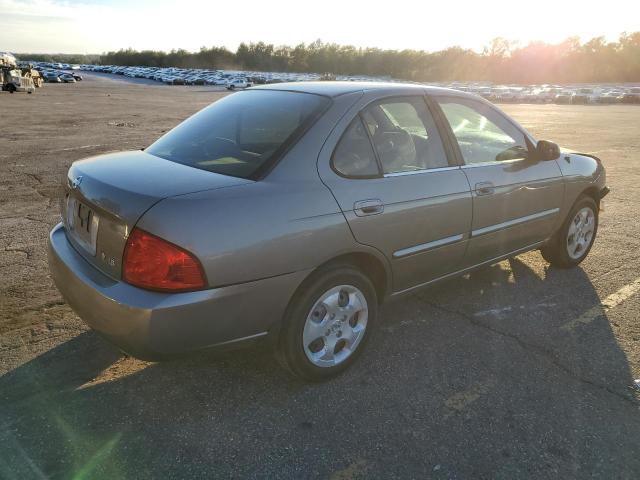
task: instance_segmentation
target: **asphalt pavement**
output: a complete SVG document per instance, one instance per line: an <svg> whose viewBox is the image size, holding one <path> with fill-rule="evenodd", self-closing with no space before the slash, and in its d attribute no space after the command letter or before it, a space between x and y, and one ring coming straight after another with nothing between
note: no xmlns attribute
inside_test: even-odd
<svg viewBox="0 0 640 480"><path fill-rule="evenodd" d="M0 131L7 132L0 162L0 479L48 478L181 478L404 478L467 479L571 478L640 479L640 393L633 386L640 374L640 268L638 210L640 199L640 106L601 106L509 105L504 108L537 136L601 156L607 168L610 188L594 249L581 267L570 270L551 269L537 252L531 252L383 305L380 328L359 362L343 375L327 383L305 384L287 377L266 347L221 354L203 354L173 362L149 363L125 357L86 327L58 296L46 269L45 236L57 220L57 185L72 160L107 151L139 148L222 94L202 88L157 86L89 77L77 85L47 85L33 96L0 94L0 103L13 113L0 119Z"/></svg>

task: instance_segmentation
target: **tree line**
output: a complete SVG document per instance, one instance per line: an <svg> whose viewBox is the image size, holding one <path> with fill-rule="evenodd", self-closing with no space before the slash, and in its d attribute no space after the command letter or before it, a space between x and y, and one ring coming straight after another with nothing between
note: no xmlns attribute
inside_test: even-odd
<svg viewBox="0 0 640 480"><path fill-rule="evenodd" d="M495 38L481 53L455 46L434 53L417 50L393 50L374 48L361 48L317 41L308 44L302 43L294 47L263 43L241 43L234 53L224 47L201 48L197 53L181 49L168 52L147 50L139 51L129 49L110 52L91 59L79 56L40 56L25 54L19 57L45 61L64 61L68 63L97 63L113 65L219 69L239 69L263 71L329 73L335 74L385 76L412 81L490 81L496 83L521 83L525 84L591 82L640 82L640 32L623 33L616 42L609 42L602 36L583 43L575 36L557 44L534 42L521 46L502 38Z"/></svg>

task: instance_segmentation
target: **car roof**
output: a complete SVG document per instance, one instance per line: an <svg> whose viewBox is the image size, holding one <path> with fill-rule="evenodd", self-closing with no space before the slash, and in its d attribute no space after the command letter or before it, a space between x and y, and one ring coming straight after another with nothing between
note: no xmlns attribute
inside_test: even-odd
<svg viewBox="0 0 640 480"><path fill-rule="evenodd" d="M276 90L308 93L333 97L356 92L383 91L387 94L406 94L412 90L421 94L425 92L430 93L441 93L460 94L466 96L472 96L456 90L438 87L427 86L419 84L388 82L346 81L306 81L304 82L286 82L282 83L261 85L252 87L251 90Z"/></svg>

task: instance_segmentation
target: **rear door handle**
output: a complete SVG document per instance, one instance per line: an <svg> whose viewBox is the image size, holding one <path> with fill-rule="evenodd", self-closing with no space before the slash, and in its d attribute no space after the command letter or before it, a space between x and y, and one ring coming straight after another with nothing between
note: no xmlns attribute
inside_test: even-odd
<svg viewBox="0 0 640 480"><path fill-rule="evenodd" d="M355 214L358 216L364 216L381 214L384 210L384 206L383 202L379 199L368 199L366 200L356 201L353 206Z"/></svg>
<svg viewBox="0 0 640 480"><path fill-rule="evenodd" d="M478 196L479 195L490 195L494 193L495 191L495 187L493 183L489 182L481 182L475 184L475 190Z"/></svg>

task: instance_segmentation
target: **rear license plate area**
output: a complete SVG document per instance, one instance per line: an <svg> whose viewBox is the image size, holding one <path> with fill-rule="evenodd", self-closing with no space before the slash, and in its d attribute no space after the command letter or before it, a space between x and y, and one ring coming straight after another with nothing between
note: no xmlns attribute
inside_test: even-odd
<svg viewBox="0 0 640 480"><path fill-rule="evenodd" d="M84 249L94 257L96 253L96 246L99 217L92 208L70 195L67 200L66 223L71 237Z"/></svg>

